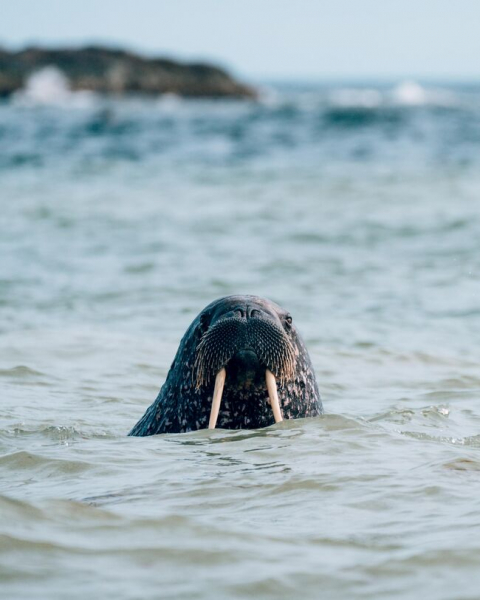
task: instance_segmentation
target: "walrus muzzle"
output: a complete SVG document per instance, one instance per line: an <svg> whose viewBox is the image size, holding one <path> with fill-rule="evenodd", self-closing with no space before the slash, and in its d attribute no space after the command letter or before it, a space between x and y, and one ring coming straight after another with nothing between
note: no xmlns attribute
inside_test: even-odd
<svg viewBox="0 0 480 600"><path fill-rule="evenodd" d="M265 369L265 381L275 422L283 421L278 397L276 379L283 383L293 378L295 370L295 350L285 331L274 321L262 316L251 317L247 319L239 316L228 316L220 319L203 334L197 347L194 367L197 390L210 383L215 377L215 383L209 422L209 429L215 429L227 374L226 367L233 357L244 351L251 351L257 356L260 363Z"/></svg>

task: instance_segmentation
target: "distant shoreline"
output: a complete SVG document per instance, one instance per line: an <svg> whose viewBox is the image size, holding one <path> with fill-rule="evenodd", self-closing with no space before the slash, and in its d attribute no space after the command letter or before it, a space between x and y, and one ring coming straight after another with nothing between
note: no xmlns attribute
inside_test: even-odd
<svg viewBox="0 0 480 600"><path fill-rule="evenodd" d="M24 88L30 76L42 69L53 67L61 71L68 80L71 91L85 90L105 94L139 94L148 95L175 94L183 97L202 98L235 98L254 99L258 95L254 88L237 81L226 71L210 64L202 63L184 63L164 58L148 58L129 51L98 46L89 46L81 48L50 48L30 47L16 52L0 49L0 98L5 98Z"/></svg>

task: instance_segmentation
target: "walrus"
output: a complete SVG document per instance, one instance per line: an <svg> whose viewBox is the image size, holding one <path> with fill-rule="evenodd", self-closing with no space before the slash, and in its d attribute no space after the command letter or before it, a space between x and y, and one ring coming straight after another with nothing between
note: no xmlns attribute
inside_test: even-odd
<svg viewBox="0 0 480 600"><path fill-rule="evenodd" d="M166 379L156 399L130 432L130 436L145 436L167 433L179 433L208 428L241 429L264 428L282 420L317 416L323 413L323 407L309 355L289 313L271 301L253 295L233 295L218 299L207 306L194 320L183 337Z"/></svg>

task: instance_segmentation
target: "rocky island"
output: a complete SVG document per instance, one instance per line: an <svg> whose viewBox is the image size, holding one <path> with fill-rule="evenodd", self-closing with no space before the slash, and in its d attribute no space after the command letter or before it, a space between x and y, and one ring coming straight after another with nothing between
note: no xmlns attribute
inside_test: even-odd
<svg viewBox="0 0 480 600"><path fill-rule="evenodd" d="M0 49L0 97L7 97L24 87L29 77L40 70L49 67L53 67L61 71L68 80L69 86L72 91L86 90L106 94L141 94L154 95L170 93L185 97L200 98L256 98L256 93L254 89L237 81L224 70L212 65L200 63L186 64L163 58L148 58L124 50L95 46L80 48L49 49L32 47L16 52Z"/></svg>

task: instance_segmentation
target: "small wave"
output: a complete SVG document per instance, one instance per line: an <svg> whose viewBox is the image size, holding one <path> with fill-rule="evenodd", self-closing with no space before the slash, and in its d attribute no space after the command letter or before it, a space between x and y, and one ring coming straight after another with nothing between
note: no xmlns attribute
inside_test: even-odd
<svg viewBox="0 0 480 600"><path fill-rule="evenodd" d="M18 440L24 438L29 444L31 440L40 440L48 445L59 445L68 446L81 440L96 440L115 439L116 435L103 429L80 430L73 426L59 425L41 425L37 426L33 425L30 427L23 422L14 424L9 427L0 429L0 439L10 440L14 438Z"/></svg>
<svg viewBox="0 0 480 600"><path fill-rule="evenodd" d="M58 459L46 458L39 455L24 451L18 451L0 457L0 467L16 471L25 470L29 471L36 470L47 470L52 474L77 474L88 470L92 466L88 463L84 462Z"/></svg>
<svg viewBox="0 0 480 600"><path fill-rule="evenodd" d="M3 519L3 523L10 522L32 522L38 524L43 521L72 523L77 522L85 524L93 524L105 522L106 524L119 522L123 521L122 517L104 508L100 508L85 502L79 502L74 500L54 499L43 501L39 503L30 501L22 500L4 495L0 495L0 513Z"/></svg>
<svg viewBox="0 0 480 600"><path fill-rule="evenodd" d="M465 445L466 445L473 448L479 448L480 446L480 435L473 435L475 436L470 436L465 438Z"/></svg>
<svg viewBox="0 0 480 600"><path fill-rule="evenodd" d="M425 432L409 431L400 431L399 434L421 441L426 441L439 443L460 446L466 446L465 438L458 437L445 435L432 435Z"/></svg>
<svg viewBox="0 0 480 600"><path fill-rule="evenodd" d="M458 471L480 471L480 462L469 458L460 458L444 463L443 466L446 469Z"/></svg>
<svg viewBox="0 0 480 600"><path fill-rule="evenodd" d="M19 365L8 369L0 369L0 377L3 377L15 379L36 379L39 377L45 377L46 375L41 372L23 365Z"/></svg>
<svg viewBox="0 0 480 600"><path fill-rule="evenodd" d="M39 435L53 441L65 443L65 442L77 439L84 439L88 436L71 426L57 426L51 425L49 426L36 428L29 430L22 427L15 427L13 430L15 437Z"/></svg>
<svg viewBox="0 0 480 600"><path fill-rule="evenodd" d="M39 508L28 502L23 500L15 499L2 495L0 495L0 513L4 519L8 519L9 521L32 520L37 520L43 518L43 511Z"/></svg>

